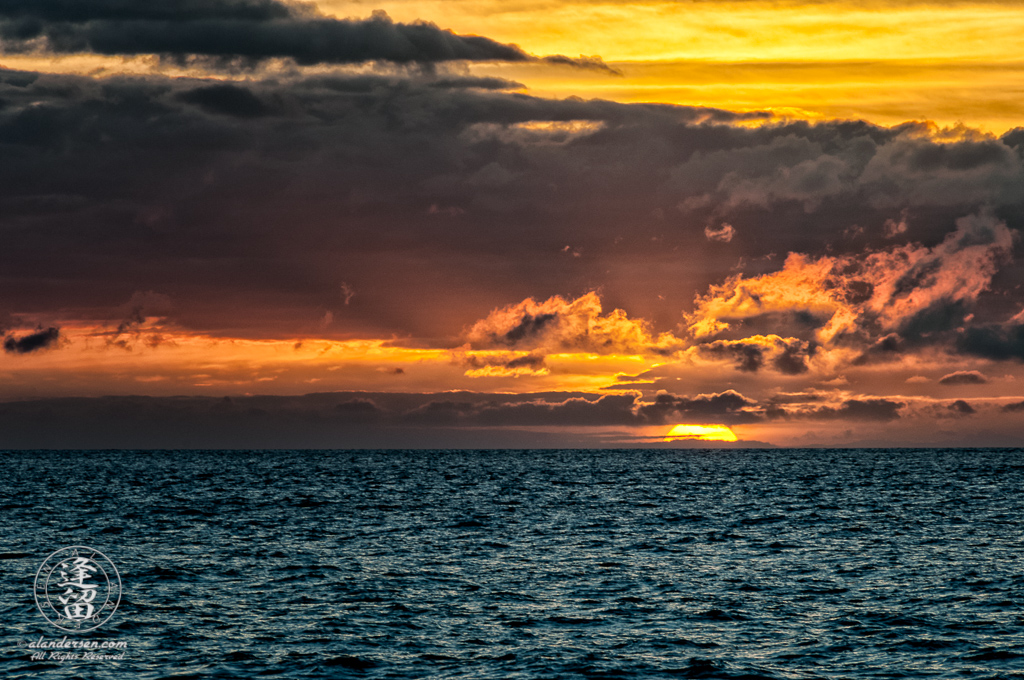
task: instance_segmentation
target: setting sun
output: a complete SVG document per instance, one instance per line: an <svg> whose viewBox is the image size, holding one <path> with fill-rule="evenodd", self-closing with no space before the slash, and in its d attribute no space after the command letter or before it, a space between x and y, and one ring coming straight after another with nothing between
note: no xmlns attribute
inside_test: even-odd
<svg viewBox="0 0 1024 680"><path fill-rule="evenodd" d="M724 441L733 442L737 441L737 437L728 426L720 425L703 425L681 424L675 426L671 429L666 437L665 441L671 441L677 439L694 439L706 441Z"/></svg>

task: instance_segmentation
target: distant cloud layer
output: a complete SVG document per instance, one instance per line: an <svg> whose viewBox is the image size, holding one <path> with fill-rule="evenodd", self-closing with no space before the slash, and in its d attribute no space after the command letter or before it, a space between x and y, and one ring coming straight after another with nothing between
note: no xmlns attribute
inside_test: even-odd
<svg viewBox="0 0 1024 680"><path fill-rule="evenodd" d="M902 404L878 399L866 401L850 400L802 411L770 409L734 391L690 397L663 395L648 403L632 395L593 395L581 393L498 395L468 392L433 394L346 393L314 394L295 397L167 398L125 397L87 398L0 403L0 447L37 447L270 446L280 445L334 447L341 440L357 446L387 446L418 441L422 445L453 437L452 428L509 428L505 435L495 434L495 441L515 441L514 428L551 426L585 428L661 426L677 422L746 424L774 420L838 420L887 421L897 419Z"/></svg>

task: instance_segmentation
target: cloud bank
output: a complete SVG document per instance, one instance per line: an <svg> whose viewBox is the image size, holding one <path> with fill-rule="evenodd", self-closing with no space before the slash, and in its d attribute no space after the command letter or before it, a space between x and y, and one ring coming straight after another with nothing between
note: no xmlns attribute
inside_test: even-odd
<svg viewBox="0 0 1024 680"><path fill-rule="evenodd" d="M0 1L0 43L10 53L157 54L190 62L192 76L75 76L0 69L0 183L2 371L21 385L47 385L26 370L56 370L74 352L77 380L88 381L104 351L146 367L153 382L185 374L159 362L172 351L204 357L190 384L206 388L216 379L252 392L292 370L296 381L366 380L368 392L400 380L429 395L471 383L513 394L559 389L569 396L487 406L451 396L397 410L360 396L333 412L336 419L408 425L435 417L453 427L652 426L701 417L739 425L835 422L893 424L919 417L919 399L941 399L930 413L979 421L1007 405L979 399L1019 399L1012 382L1024 358L1024 272L1019 234L1024 224L1024 130L998 136L914 121L888 128L861 121L787 121L763 112L532 96L511 80L474 75L452 61L526 61L607 70L598 58L537 57L485 37L457 35L431 24L325 17L309 6L269 0L77 3ZM312 341L368 343L332 365L305 360L323 374L300 374L298 357ZM211 354L248 341L275 343L273 373L253 359L219 360ZM772 402L782 388L792 395L833 389L828 398ZM260 69L272 57L319 68ZM251 67L228 71L216 59Z"/></svg>

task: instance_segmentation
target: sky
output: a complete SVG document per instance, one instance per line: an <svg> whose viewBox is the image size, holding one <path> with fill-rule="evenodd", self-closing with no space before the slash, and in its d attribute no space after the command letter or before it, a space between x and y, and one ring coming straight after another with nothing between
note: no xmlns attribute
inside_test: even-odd
<svg viewBox="0 0 1024 680"><path fill-rule="evenodd" d="M278 0L0 0L0 447L486 448L588 446L1020 446L1024 422L1024 274L1020 233L1024 223L1024 13L1016 2L782 1L577 2L570 0L291 3Z"/></svg>

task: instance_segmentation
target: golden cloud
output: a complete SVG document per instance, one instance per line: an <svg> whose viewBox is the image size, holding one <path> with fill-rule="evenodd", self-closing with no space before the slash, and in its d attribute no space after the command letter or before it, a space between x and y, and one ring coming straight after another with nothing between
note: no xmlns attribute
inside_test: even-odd
<svg viewBox="0 0 1024 680"><path fill-rule="evenodd" d="M630 319L624 310L616 309L604 314L600 298L596 292L590 292L576 299L567 299L557 295L539 303L532 298L493 311L485 318L475 323L465 335L473 348L494 348L499 347L543 353L580 353L632 355L652 354L667 355L683 348L684 342L670 333L653 334L646 320Z"/></svg>
<svg viewBox="0 0 1024 680"><path fill-rule="evenodd" d="M950 330L946 326L964 317L962 312L990 287L993 276L1012 251L1014 235L1005 223L986 212L959 218L956 229L933 248L914 243L859 255L811 257L791 252L780 271L748 278L738 274L709 289L708 294L696 297L694 311L684 317L690 336L704 342L730 329L737 330L746 321L773 314L796 315L814 327L814 341L827 346L842 337L859 336L860 340L871 341L893 332L922 336L934 330ZM961 315L940 313L945 308L961 311Z"/></svg>

